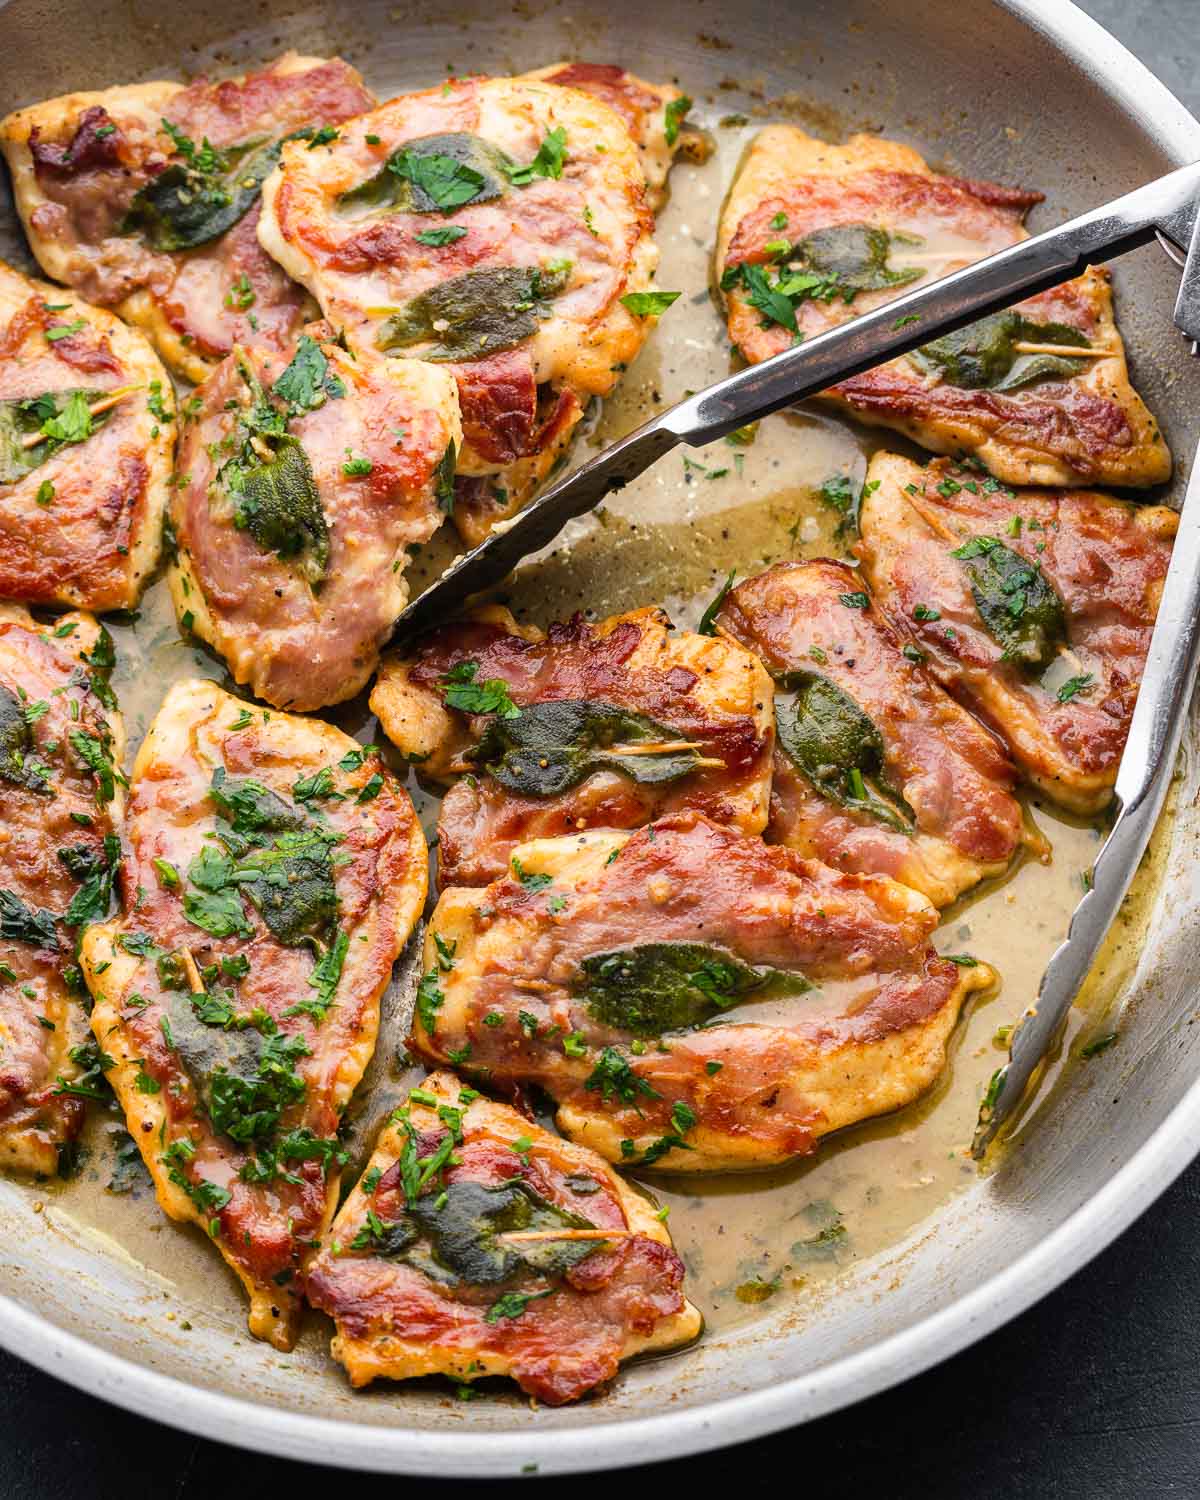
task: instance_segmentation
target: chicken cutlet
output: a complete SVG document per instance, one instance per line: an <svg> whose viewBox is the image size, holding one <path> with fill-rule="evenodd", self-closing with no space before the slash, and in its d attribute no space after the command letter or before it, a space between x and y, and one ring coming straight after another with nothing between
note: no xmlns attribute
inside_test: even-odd
<svg viewBox="0 0 1200 1500"><path fill-rule="evenodd" d="M444 369L417 361L392 361L364 351L352 355L340 345L328 325L316 324L280 357L238 347L199 389L183 430L172 509L177 551L169 577L179 621L224 656L235 679L276 707L308 710L343 701L364 687L377 663L380 650L407 598L406 549L431 537L450 501L455 449L462 439L454 381Z"/></svg>
<svg viewBox="0 0 1200 1500"><path fill-rule="evenodd" d="M926 675L919 649L901 641L876 610L852 568L827 559L801 563L781 563L738 585L727 595L717 618L719 625L761 658L775 682L776 742L768 839L847 872L887 875L919 891L937 906L945 907L984 878L1002 874L1021 845L1023 817L1012 792L1016 773L1000 741Z"/></svg>
<svg viewBox="0 0 1200 1500"><path fill-rule="evenodd" d="M312 302L260 248L257 236L261 182L277 161L281 141L306 133L300 149L328 137L339 123L374 106L375 99L346 62L286 54L262 71L214 83L202 78L188 86L166 81L67 95L16 111L0 124L0 143L12 171L16 202L35 255L46 273L143 328L173 372L197 382L238 343L279 354L313 315Z"/></svg>
<svg viewBox="0 0 1200 1500"><path fill-rule="evenodd" d="M0 261L0 596L42 606L55 604L100 611L133 607L159 556L164 508L172 470L175 432L172 396L165 371L144 338L112 315L42 281L28 278Z"/></svg>
<svg viewBox="0 0 1200 1500"><path fill-rule="evenodd" d="M924 467L883 452L871 462L863 495L858 552L877 606L896 631L912 639L923 653L929 673L1003 736L1023 774L1052 800L1080 816L1095 814L1109 802L1129 727L1177 527L1177 514L1166 507L1137 505L1089 490L1013 489L942 459Z"/></svg>
<svg viewBox="0 0 1200 1500"><path fill-rule="evenodd" d="M652 1206L592 1152L561 1140L506 1105L493 1103L446 1072L425 1079L385 1126L365 1174L346 1201L306 1276L307 1299L336 1319L332 1351L358 1388L377 1378L404 1379L440 1373L467 1384L486 1376L510 1376L530 1395L551 1406L574 1400L616 1375L620 1363L632 1356L688 1343L701 1332L702 1316L683 1296L684 1268Z"/></svg>
<svg viewBox="0 0 1200 1500"><path fill-rule="evenodd" d="M775 124L758 134L730 193L720 224L717 256L731 339L749 361L757 362L904 293L1024 239L1023 216L1042 195L934 173L914 149L872 136L855 135L844 146L830 146L791 126ZM1093 266L1080 277L830 389L819 398L870 424L896 429L935 453L975 457L1008 484L1151 486L1169 478L1172 460L1158 425L1130 384L1122 341L1114 322L1109 274Z"/></svg>
<svg viewBox="0 0 1200 1500"><path fill-rule="evenodd" d="M324 315L358 342L395 356L433 361L452 371L458 382L464 434L458 473L487 481L496 519L508 513L515 475L524 493L553 466L591 397L607 395L654 325L654 315L627 306L628 294L649 293L658 257L638 152L620 117L604 102L576 89L514 79L470 79L394 99L356 121L333 142L311 152L303 142L285 146L279 166L265 184L260 240L271 255L318 299ZM467 540L477 540L484 517L476 496L454 515Z"/></svg>
<svg viewBox="0 0 1200 1500"><path fill-rule="evenodd" d="M519 627L507 610L494 607L423 638L410 655L386 658L370 700L384 731L427 779L449 784L437 823L440 886L483 885L505 874L513 847L540 838L591 828L633 828L669 812L692 808L746 835L761 832L767 820L773 734L771 681L755 657L730 640L673 629L663 610L644 608L591 625L580 617L542 631Z"/></svg>
<svg viewBox="0 0 1200 1500"><path fill-rule="evenodd" d="M683 1172L764 1168L810 1153L830 1131L902 1107L930 1086L944 1066L947 1042L965 998L994 980L988 965L959 966L937 955L929 943L938 913L922 895L885 877L843 874L685 811L632 832L597 832L531 842L513 851L508 874L485 888L445 890L430 921L413 1040L420 1053L500 1088L537 1084L557 1102L557 1123L567 1136L615 1162Z"/></svg>
<svg viewBox="0 0 1200 1500"><path fill-rule="evenodd" d="M53 626L40 626L20 607L0 604L0 943L0 1168L41 1177L70 1173L73 1143L82 1126L88 1100L105 1098L105 1054L90 1045L75 957L75 942L86 925L107 916L119 859L123 780L118 770L123 750L123 727L109 683L113 655L111 639L89 614L63 614Z"/></svg>
<svg viewBox="0 0 1200 1500"><path fill-rule="evenodd" d="M203 1228L250 1294L250 1332L284 1350L295 1342L300 1310L300 1270L315 1241L323 1238L336 1206L338 1170L345 1158L337 1135L340 1118L375 1048L381 994L424 903L427 881L425 844L408 796L375 756L329 724L253 707L206 681L184 680L170 690L135 760L127 824L128 852L122 875L124 916L86 931L80 959L94 1002L92 1026L98 1045L112 1060L110 1076L165 1213Z"/></svg>

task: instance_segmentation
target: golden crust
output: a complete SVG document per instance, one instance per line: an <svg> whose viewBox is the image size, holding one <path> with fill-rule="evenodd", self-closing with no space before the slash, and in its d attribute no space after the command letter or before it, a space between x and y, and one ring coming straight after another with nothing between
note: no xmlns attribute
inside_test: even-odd
<svg viewBox="0 0 1200 1500"><path fill-rule="evenodd" d="M146 340L112 313L0 262L0 324L10 325L33 298L56 308L51 321L69 325L83 320L110 352L120 370L77 374L57 360L53 369L60 385L96 386L99 390L134 388L92 440L67 446L18 482L1 487L10 524L21 514L29 518L28 550L36 559L40 548L34 528L45 527L48 511L35 498L44 480L56 485L58 510L48 512L59 524L46 537L53 556L44 555L45 577L35 578L35 568L24 562L18 565L30 592L24 593L15 578L9 596L100 611L133 607L157 564L161 550L162 524L173 471L176 428L173 411L165 419L152 411L149 403L156 391L167 406L174 406L167 373ZM22 395L42 393L28 390L22 381L23 366L44 363L47 347L40 329L33 329L0 370L0 386ZM109 500L95 498L127 463L144 472L128 509L113 514ZM71 504L77 492L80 506Z"/></svg>
<svg viewBox="0 0 1200 1500"><path fill-rule="evenodd" d="M59 1149L78 1131L83 1104L78 1103L71 1121L62 1110L50 1111L45 1121L31 1120L15 1125L0 1118L0 1171L43 1178L52 1177L59 1169ZM86 1040L88 1030L78 1000L64 982L60 971L45 970L36 1004L40 1013L53 1026L40 1037L46 1053L45 1072L48 1081L59 1077L71 1083L81 1075L83 1069L70 1055L72 1047ZM21 682L22 636L34 637L45 647L47 635L24 607L0 601L0 672L15 685ZM102 629L92 615L74 611L58 618L55 628L69 632L54 640L52 650L86 670ZM118 780L112 800L101 811L91 808L92 821L105 832L120 831L124 802L124 789ZM120 712L97 703L96 710L110 732L113 762L119 766L124 755L124 725ZM0 1006L0 1059L12 1038L11 1028ZM21 888L20 878L5 877L0 864L0 886ZM5 846L9 844L17 830L14 822L6 827Z"/></svg>

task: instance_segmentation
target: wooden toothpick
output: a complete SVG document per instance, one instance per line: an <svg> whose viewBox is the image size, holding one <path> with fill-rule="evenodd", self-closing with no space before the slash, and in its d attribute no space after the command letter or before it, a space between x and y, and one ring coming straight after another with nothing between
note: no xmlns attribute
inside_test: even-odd
<svg viewBox="0 0 1200 1500"><path fill-rule="evenodd" d="M559 1230L521 1231L503 1233L496 1237L498 1241L513 1244L552 1241L598 1241L610 1239L632 1237L635 1232L629 1229L565 1229Z"/></svg>
<svg viewBox="0 0 1200 1500"><path fill-rule="evenodd" d="M1084 358L1101 359L1116 356L1116 350L1061 344L1017 341L1012 345L1014 352L1022 354L1030 354L1047 355L1072 358Z"/></svg>
<svg viewBox="0 0 1200 1500"><path fill-rule="evenodd" d="M100 415L114 407L141 387L129 386L113 392L104 397L99 398L88 406L89 415L93 417ZM39 431L27 434L21 439L21 447L26 450L34 448L49 440L45 434Z"/></svg>

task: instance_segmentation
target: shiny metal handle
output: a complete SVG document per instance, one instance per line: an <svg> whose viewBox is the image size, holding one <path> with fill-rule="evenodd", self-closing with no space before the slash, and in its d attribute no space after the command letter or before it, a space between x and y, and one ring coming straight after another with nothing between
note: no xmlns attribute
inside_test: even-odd
<svg viewBox="0 0 1200 1500"><path fill-rule="evenodd" d="M1200 454L1193 467L1115 791L1118 814L1093 866L1091 887L1075 910L1065 940L1053 955L1041 981L1036 1004L1015 1028L1010 1042L1010 1060L994 1078L979 1119L972 1149L978 1159L1018 1104L1036 1068L1054 1042L1113 922L1151 837L1169 789L1200 654Z"/></svg>
<svg viewBox="0 0 1200 1500"><path fill-rule="evenodd" d="M542 494L511 522L500 526L474 550L461 557L398 617L394 635L405 639L445 621L464 606L469 597L501 581L525 557L551 542L568 521L585 513L681 443L702 445L1025 297L1067 280L1094 259L1119 254L1149 241L1159 231L1182 249L1191 241L1200 194L1200 162L1171 173L1119 199L908 294L708 388L642 426Z"/></svg>

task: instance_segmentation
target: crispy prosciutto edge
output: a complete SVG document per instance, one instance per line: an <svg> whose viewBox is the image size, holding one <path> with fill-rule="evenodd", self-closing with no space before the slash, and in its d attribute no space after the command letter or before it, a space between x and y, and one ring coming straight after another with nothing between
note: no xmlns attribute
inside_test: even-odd
<svg viewBox="0 0 1200 1500"><path fill-rule="evenodd" d="M121 934L136 924L127 890L125 915L86 930L79 959L94 1002L90 1025L99 1044L116 1062L108 1076L154 1183L158 1206L173 1220L197 1225L209 1235L250 1298L249 1332L285 1352L295 1345L302 1309L301 1276L282 1281L258 1279L244 1257L227 1242L226 1225L245 1225L266 1190L233 1182L238 1192L229 1205L216 1212L201 1212L184 1189L170 1180L160 1158L164 1147L190 1134L187 1128L172 1129L169 1084L149 1093L137 1084L144 1066L171 1072L174 1052L164 1043L157 1058L149 1059L124 1025L122 1002L141 961L118 944ZM139 780L158 763L158 739L172 722L201 714L208 720L221 716L226 728L247 704L208 681L184 680L171 688L135 759L130 795L136 795ZM405 882L395 900L393 932L376 936L391 952L393 962L409 938L423 908L427 889L427 851L420 825L414 813L406 846ZM391 963L382 981L362 1002L362 1026L354 1043L340 1059L325 1092L338 1110L344 1108L373 1054L378 1028L380 999L390 976ZM359 745L331 724L271 711L268 725L298 730L328 745L330 761ZM333 1218L338 1198L338 1176L331 1172L324 1180L324 1203L311 1240L320 1241ZM202 1125L201 1142L219 1141L203 1115L190 1115ZM139 855L136 844L123 874L126 888ZM302 1176L303 1191L311 1191L315 1179L311 1172ZM306 1023L297 1019L294 1029L303 1034ZM211 1235L214 1221L220 1225L219 1237Z"/></svg>
<svg viewBox="0 0 1200 1500"><path fill-rule="evenodd" d="M399 1380L437 1374L468 1382L488 1376L507 1376L536 1399L554 1406L575 1400L616 1375L619 1363L639 1354L678 1347L697 1338L703 1326L700 1312L681 1295L684 1269L650 1203L626 1184L594 1153L551 1135L511 1107L489 1101L441 1071L423 1080L418 1091L462 1112L462 1167L450 1167L446 1180L492 1182L520 1175L551 1201L607 1227L633 1231L585 1257L545 1297L528 1303L520 1316L486 1320L487 1304L457 1301L414 1268L350 1249L351 1240L366 1226L368 1209L387 1219L382 1202L402 1204L397 1165L406 1137L395 1123L384 1127L368 1166L377 1184L369 1193L362 1179L353 1189L305 1276L308 1300L334 1317L338 1329L330 1348L357 1389L380 1377ZM410 1099L410 1118L424 1143L447 1133L435 1105ZM562 1180L574 1174L592 1178L601 1190L578 1198Z"/></svg>
<svg viewBox="0 0 1200 1500"><path fill-rule="evenodd" d="M48 1085L36 1099L28 1099L24 1110L0 1117L0 1170L46 1179L61 1170L59 1148L72 1142L82 1129L87 1108L84 1099L58 1090L51 1081L58 1076L70 1083L79 1077L81 1069L68 1055L69 1048L87 1038L87 1025L80 1002L68 989L61 975L70 958L69 930L60 928L57 960L37 949L39 966L44 962L48 981L57 980L57 992L50 990L44 1012L55 1025L41 1034L48 1060ZM22 631L35 638L39 650L61 656L72 668L87 665L86 655L94 649L100 628L93 616L77 612L58 617L55 628L76 627L68 636L55 640L20 606L0 602L0 637ZM125 794L121 781L114 780L114 797L102 807L90 799L77 809L90 817L95 836L120 832ZM123 759L125 738L123 718L117 709L107 709L95 699L94 715L109 728L113 763L118 767ZM22 793L5 785L0 802ZM14 826L7 825L5 844L13 842ZM10 885L0 867L0 888ZM84 683L79 698L90 696ZM0 949L0 956L6 956L7 942Z"/></svg>
<svg viewBox="0 0 1200 1500"><path fill-rule="evenodd" d="M668 174L678 154L702 163L712 149L702 131L679 118L674 140L669 140L666 110L674 104L686 116L684 91L671 84L653 84L617 65L586 62L563 62L549 65L521 76L580 90L602 100L620 116L637 148L647 185L647 199L656 215L665 204Z"/></svg>
<svg viewBox="0 0 1200 1500"><path fill-rule="evenodd" d="M983 629L966 584L956 577L950 594L935 593L936 570L928 570L930 600L916 600L910 583L901 597L891 570L909 541L937 548L941 560L952 543L936 535L907 501L912 491L928 514L941 514L959 542L989 531L971 518L972 507L980 504L967 487L979 478L939 458L922 467L901 456L880 452L868 468L857 552L878 606L896 630L912 637L926 654L928 671L950 692L992 726L1008 744L1023 775L1053 801L1079 816L1093 816L1110 803L1179 518L1169 507L1137 504L1093 491L1032 489L987 491L1001 513L988 518L998 522L1022 514L1059 527L1041 555L1027 522L1017 537L994 525L1005 545L1039 563L1064 603L1069 638L1075 620L1118 649L1119 660L1075 631L1076 671L1105 666L1104 697L1095 705L1080 695L1063 700L1001 659L1001 649ZM1125 535L1107 559L1100 515L1109 510L1125 522ZM935 609L933 620L918 621L912 613L920 603L944 604L948 621L952 594L954 623L948 627ZM907 537L896 523L901 505L913 526ZM1059 516L1073 517L1077 544L1063 546L1073 523L1060 524ZM954 525L960 510L964 523L960 536Z"/></svg>
<svg viewBox="0 0 1200 1500"><path fill-rule="evenodd" d="M603 798L598 808L585 797L588 781L556 798L522 798L481 777L480 800L527 810L531 820L544 822L561 814L564 833L585 826L637 826L670 808L692 807L746 835L761 833L767 822L774 731L772 682L756 656L739 642L674 629L664 611L650 606L590 624L579 615L544 632L520 625L505 607L488 606L420 640L411 655L386 657L369 700L384 732L426 778L453 783L439 817L439 849L446 865L443 885L479 883L466 872L482 852L477 846L462 848L451 827L462 779L450 768L475 741L488 720L446 707L438 683L454 664L476 659L478 681L505 680L517 706L564 698L611 702L675 726L713 757L725 759L731 770L702 770L660 789L631 787ZM749 710L738 715L719 700L741 670L750 676L738 694ZM496 850L493 873L500 873L507 861L510 840ZM494 838L493 821L482 808L478 815ZM641 676L631 677L627 663L636 659Z"/></svg>
<svg viewBox="0 0 1200 1500"><path fill-rule="evenodd" d="M145 337L106 310L89 305L73 293L21 273L0 260L0 359L5 365L4 399L44 393L20 387L21 350L31 335L44 337L48 328L86 326L44 345L55 369L61 368L61 385L108 390L136 387L84 444L69 444L21 480L0 486L0 506L37 492L43 481L59 479L62 491L48 507L32 506L33 524L24 536L13 526L20 548L0 537L0 593L38 605L58 604L101 612L134 606L160 555L164 514L172 475L175 438L174 400L167 374ZM155 383L172 412L158 418L148 409L148 394ZM121 443L119 462L89 463L90 453Z"/></svg>
<svg viewBox="0 0 1200 1500"><path fill-rule="evenodd" d="M767 839L846 871L887 875L918 890L943 908L980 881L1003 873L1023 843L1022 810L1012 793L1016 774L1000 741L938 685L920 663L905 659L900 639L871 603L861 604L862 580L848 565L825 558L800 563L781 563L738 584L726 598L717 621L779 676L802 669L827 678L851 697L875 724L884 742L885 770L914 806L915 824L910 834L883 825L866 813L825 800L777 743Z"/></svg>
<svg viewBox="0 0 1200 1500"><path fill-rule="evenodd" d="M892 985L836 1022L804 1019L804 996L797 997L798 1025L715 1022L665 1036L666 1053L649 1044L632 1054L626 1033L597 1026L583 1052L565 1050L556 1032L569 1029L569 1006L546 1038L474 1021L494 1009L507 1017L510 987L515 1009L526 982L521 969L527 957L535 969L560 924L571 927L571 890L589 897L645 879L648 903L684 901L676 941L701 941L705 923L695 920L707 880L721 903L741 903L747 932L768 932L782 920L796 924L802 941L813 943L815 917L827 924L820 893L843 898L827 940L861 974L869 961L849 926L853 901L880 899L891 906L893 925L933 932L937 913L921 894L885 877L842 874L784 848L744 839L695 813L683 813L631 833L597 832L531 842L514 852L514 874L483 888L444 891L426 931L425 966L442 995L435 1007L416 1007L412 1041L417 1053L439 1065L451 1061L497 1088L536 1083L557 1100L559 1129L614 1163L636 1165L649 1151L656 1171L683 1172L757 1170L811 1154L825 1134L908 1105L933 1084L945 1065L948 1041L967 997L991 987L998 977L987 963L957 967L926 945L907 972L917 986ZM592 1075L600 1047L612 1049L656 1094L604 1100ZM477 961L476 949L501 923L511 922L520 952ZM528 981L528 1000L561 995L561 987L535 973ZM695 1119L682 1141L675 1126L680 1105ZM786 920L774 914L781 902L794 907ZM567 897L561 913L549 903Z"/></svg>

